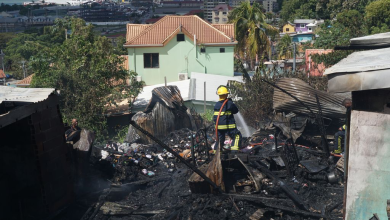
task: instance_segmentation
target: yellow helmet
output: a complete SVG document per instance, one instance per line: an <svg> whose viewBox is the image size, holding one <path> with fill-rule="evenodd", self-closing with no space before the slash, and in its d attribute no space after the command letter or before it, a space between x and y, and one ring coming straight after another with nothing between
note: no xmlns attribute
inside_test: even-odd
<svg viewBox="0 0 390 220"><path fill-rule="evenodd" d="M344 131L346 129L346 125L343 125L342 128Z"/></svg>
<svg viewBox="0 0 390 220"><path fill-rule="evenodd" d="M229 94L229 91L227 87L225 86L219 86L217 90L217 95L222 95Z"/></svg>

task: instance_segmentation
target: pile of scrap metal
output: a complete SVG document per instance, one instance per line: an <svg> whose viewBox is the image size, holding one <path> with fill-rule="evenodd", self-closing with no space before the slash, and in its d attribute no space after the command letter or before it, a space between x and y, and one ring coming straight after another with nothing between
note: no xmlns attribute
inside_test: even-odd
<svg viewBox="0 0 390 220"><path fill-rule="evenodd" d="M314 89L302 80L294 78L282 78L275 84L277 88L274 89L273 106L276 112L269 128L272 127L276 127L288 138L292 137L295 143L297 141L303 144L307 144L309 139L310 143L318 144L318 141L314 140L312 137L324 135L333 135L345 122L346 110L342 103L347 96L335 95Z"/></svg>
<svg viewBox="0 0 390 220"><path fill-rule="evenodd" d="M131 119L146 130L153 134L158 138L163 138L171 132L184 128L195 130L201 126L202 122L201 117L185 106L179 90L177 86L164 86L153 89L152 94L152 98L144 111L136 113ZM143 143L149 144L154 142L150 138L139 132L130 126L126 140L130 143L137 141Z"/></svg>

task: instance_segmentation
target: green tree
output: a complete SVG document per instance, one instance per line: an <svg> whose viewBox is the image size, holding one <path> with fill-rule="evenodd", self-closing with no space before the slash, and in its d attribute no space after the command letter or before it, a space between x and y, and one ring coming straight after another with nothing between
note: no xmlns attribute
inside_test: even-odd
<svg viewBox="0 0 390 220"><path fill-rule="evenodd" d="M0 49L5 49L6 47L8 42L15 37L15 34L13 33L0 33Z"/></svg>
<svg viewBox="0 0 390 220"><path fill-rule="evenodd" d="M291 38L288 34L285 34L280 40L277 46L278 54L278 59L289 59L293 57L292 39Z"/></svg>
<svg viewBox="0 0 390 220"><path fill-rule="evenodd" d="M270 48L270 43L268 39L268 35L275 35L278 31L277 29L266 23L265 16L259 3L255 2L251 5L249 1L244 1L236 8L230 13L229 18L229 22L234 24L235 28L235 35L238 42L236 49L237 54L242 58L251 60L253 64L253 60L264 55Z"/></svg>
<svg viewBox="0 0 390 220"><path fill-rule="evenodd" d="M332 49L336 46L348 46L351 38L359 37L367 35L367 29L364 20L363 15L359 11L355 10L346 10L336 15L336 20L332 22L329 21L322 25L320 29L317 33L319 36L316 40L314 44L314 48ZM334 52L327 54L320 55L318 54L312 56L313 61L317 63L323 63L327 67L331 66L335 64L353 52L354 51L334 51Z"/></svg>
<svg viewBox="0 0 390 220"><path fill-rule="evenodd" d="M317 1L315 0L290 0L288 1L284 1L282 7L282 9L280 13L280 16L284 22L291 21L295 19L312 19L319 18L316 11L317 7Z"/></svg>
<svg viewBox="0 0 390 220"><path fill-rule="evenodd" d="M366 7L366 12L365 17L367 24L370 29L369 28L370 33L376 33L384 31L388 31L390 28L390 0L379 0L371 3Z"/></svg>
<svg viewBox="0 0 390 220"><path fill-rule="evenodd" d="M31 65L35 75L32 82L32 87L44 87L55 88L60 91L60 107L64 122L68 122L73 118L77 118L81 126L95 131L99 137L103 136L106 125L106 120L104 113L110 105L116 105L116 100L126 98L130 100L139 94L143 84L144 83L135 81L136 73L125 71L122 67L123 60L115 53L115 49L106 37L96 36L94 34L92 25L86 25L82 19L70 18L69 22L72 32L68 39L58 46L49 48L45 51L35 56L31 59ZM131 85L125 84L128 79Z"/></svg>

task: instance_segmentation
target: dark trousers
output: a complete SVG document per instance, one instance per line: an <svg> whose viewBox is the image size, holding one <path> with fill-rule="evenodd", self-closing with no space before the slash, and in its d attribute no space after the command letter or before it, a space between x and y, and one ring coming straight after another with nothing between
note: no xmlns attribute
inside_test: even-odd
<svg viewBox="0 0 390 220"><path fill-rule="evenodd" d="M218 130L219 146L224 146L225 138L226 134L227 135L232 139L231 150L237 151L240 149L242 140L242 136L240 132L237 128L233 128L235 129L220 129ZM215 150L217 149L216 147Z"/></svg>

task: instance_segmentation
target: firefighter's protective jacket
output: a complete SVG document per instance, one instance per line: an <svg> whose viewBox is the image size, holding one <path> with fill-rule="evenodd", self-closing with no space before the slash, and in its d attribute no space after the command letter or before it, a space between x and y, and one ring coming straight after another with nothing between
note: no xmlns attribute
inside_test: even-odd
<svg viewBox="0 0 390 220"><path fill-rule="evenodd" d="M221 112L218 125L218 130L232 129L236 128L236 123L233 115L237 113L239 111L237 107L230 98L227 102ZM221 107L225 100L221 100L216 103L214 107L214 114L213 118L215 124Z"/></svg>

